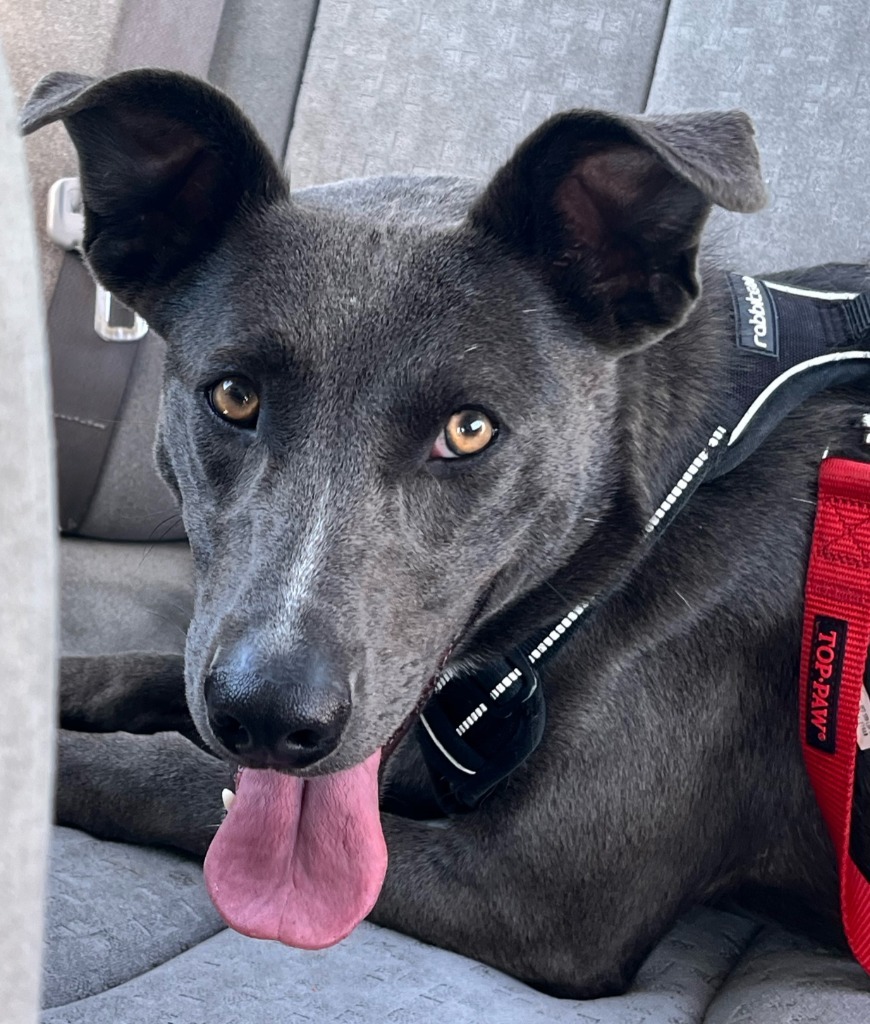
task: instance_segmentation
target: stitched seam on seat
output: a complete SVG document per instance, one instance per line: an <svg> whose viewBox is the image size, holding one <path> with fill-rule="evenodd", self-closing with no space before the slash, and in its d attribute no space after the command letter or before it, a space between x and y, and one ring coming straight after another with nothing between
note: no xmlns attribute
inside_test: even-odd
<svg viewBox="0 0 870 1024"><path fill-rule="evenodd" d="M646 82L643 101L641 108L641 113L646 113L650 95L659 67L662 47L669 23L671 12L671 0L666 0L664 15L662 19L661 28L655 50L655 56L650 73Z"/></svg>
<svg viewBox="0 0 870 1024"><path fill-rule="evenodd" d="M229 929L225 926L220 928L211 935L196 942L161 961L100 990L67 1002L41 1006L40 1011L40 1021L43 1015L68 1008L76 1007L93 999L97 999L145 976L150 973L159 969L216 937Z"/></svg>
<svg viewBox="0 0 870 1024"><path fill-rule="evenodd" d="M310 53L311 45L318 18L320 5L319 0L315 0L313 5L303 52L303 58L300 64L299 74L293 89L293 98L289 116L282 142L280 159L283 167L287 167L288 154L291 132L295 123L296 113Z"/></svg>

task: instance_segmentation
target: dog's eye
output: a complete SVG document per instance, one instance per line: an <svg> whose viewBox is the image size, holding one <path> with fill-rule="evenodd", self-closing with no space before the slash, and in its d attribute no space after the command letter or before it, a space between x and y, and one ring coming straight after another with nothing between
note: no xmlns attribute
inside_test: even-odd
<svg viewBox="0 0 870 1024"><path fill-rule="evenodd" d="M256 426L259 409L259 397L251 381L243 376L226 377L211 387L208 392L209 403L217 414L237 427L252 429Z"/></svg>
<svg viewBox="0 0 870 1024"><path fill-rule="evenodd" d="M486 413L475 409L466 409L452 414L431 450L430 457L438 459L451 459L480 453L494 441L498 433L498 427Z"/></svg>

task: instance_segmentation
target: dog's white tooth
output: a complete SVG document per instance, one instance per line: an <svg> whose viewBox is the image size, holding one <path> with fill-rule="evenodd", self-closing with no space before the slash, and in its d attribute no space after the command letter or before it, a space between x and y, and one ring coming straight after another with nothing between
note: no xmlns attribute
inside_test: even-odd
<svg viewBox="0 0 870 1024"><path fill-rule="evenodd" d="M235 798L235 794L231 789L226 788L222 790L221 798L226 811L229 811Z"/></svg>

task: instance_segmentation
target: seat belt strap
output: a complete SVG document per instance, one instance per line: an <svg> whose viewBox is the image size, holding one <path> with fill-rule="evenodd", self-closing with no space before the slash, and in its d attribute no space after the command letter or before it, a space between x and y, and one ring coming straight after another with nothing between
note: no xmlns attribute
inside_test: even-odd
<svg viewBox="0 0 870 1024"><path fill-rule="evenodd" d="M84 522L99 481L140 348L135 341L106 342L94 330L95 285L77 253L66 252L48 308L47 322L55 414L54 418L57 448L59 520L62 531L75 532ZM206 78L217 41L225 0L128 0L124 3L106 67L107 74L140 66L160 66Z"/></svg>
<svg viewBox="0 0 870 1024"><path fill-rule="evenodd" d="M865 970L870 971L870 823L862 810L870 795L870 699L868 695L868 649L870 645L870 464L843 458L828 458L820 467L817 510L806 583L800 686L800 728L805 763L835 849L839 872L841 912L845 933L854 956Z"/></svg>
<svg viewBox="0 0 870 1024"><path fill-rule="evenodd" d="M94 330L95 284L77 253L67 252L64 257L48 309L48 319L58 481L59 525L63 532L75 532L84 521L97 486L138 351L137 343L112 343L104 341Z"/></svg>

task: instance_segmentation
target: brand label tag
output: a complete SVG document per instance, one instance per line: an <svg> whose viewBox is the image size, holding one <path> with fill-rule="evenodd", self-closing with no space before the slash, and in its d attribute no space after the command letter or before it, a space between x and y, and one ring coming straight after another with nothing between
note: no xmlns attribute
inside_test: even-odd
<svg viewBox="0 0 870 1024"><path fill-rule="evenodd" d="M806 700L806 743L814 748L833 754L835 750L838 703L847 631L847 621L829 616L816 616L813 629Z"/></svg>
<svg viewBox="0 0 870 1024"><path fill-rule="evenodd" d="M775 304L770 292L763 282L747 275L728 274L728 278L734 304L737 338L737 345L741 348L760 354L777 357L779 353L778 322Z"/></svg>

